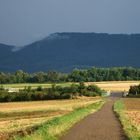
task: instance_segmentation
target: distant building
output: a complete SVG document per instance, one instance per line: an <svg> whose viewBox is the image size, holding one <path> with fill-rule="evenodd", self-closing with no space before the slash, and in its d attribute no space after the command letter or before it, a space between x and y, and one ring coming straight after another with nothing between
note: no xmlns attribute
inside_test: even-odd
<svg viewBox="0 0 140 140"><path fill-rule="evenodd" d="M19 92L19 89L15 88L5 88L5 91L6 89L9 93L18 92Z"/></svg>

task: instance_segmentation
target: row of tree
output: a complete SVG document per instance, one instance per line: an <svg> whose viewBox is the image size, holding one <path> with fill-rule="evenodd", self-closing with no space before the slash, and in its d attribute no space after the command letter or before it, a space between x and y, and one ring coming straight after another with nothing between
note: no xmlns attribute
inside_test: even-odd
<svg viewBox="0 0 140 140"><path fill-rule="evenodd" d="M85 86L84 83L80 83L78 84L73 84L69 87L66 87L56 86L54 83L51 88L49 88L43 89L40 85L37 89L33 89L30 87L25 87L25 89L18 91L20 92L8 93L5 89L1 87L0 90L0 102L5 102L22 101L30 101L45 100L62 99L68 99L77 98L79 96L88 96L93 97L98 95L99 97L103 91L98 87L95 85Z"/></svg>
<svg viewBox="0 0 140 140"><path fill-rule="evenodd" d="M0 84L11 83L35 83L56 82L54 83L59 82L86 82L105 81L111 81L136 80L140 80L140 69L136 68L128 67L124 67L116 68L118 67L112 68L99 68L93 67L93 68L82 70L78 69L74 69L71 73L62 73L54 71L45 72L29 73L19 70L14 73L8 73L0 72Z"/></svg>

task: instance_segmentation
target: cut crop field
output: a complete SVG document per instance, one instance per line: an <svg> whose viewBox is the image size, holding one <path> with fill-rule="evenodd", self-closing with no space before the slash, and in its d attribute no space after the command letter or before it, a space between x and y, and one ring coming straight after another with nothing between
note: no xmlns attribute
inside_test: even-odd
<svg viewBox="0 0 140 140"><path fill-rule="evenodd" d="M78 99L66 100L60 100L46 101L26 102L5 103L0 103L0 139L6 139L11 133L15 133L19 131L24 131L32 127L40 125L55 117L61 116L69 113L75 110L76 108L85 107L91 104L98 102L102 100L100 97L82 97Z"/></svg>
<svg viewBox="0 0 140 140"><path fill-rule="evenodd" d="M130 98L128 99L123 99L124 104L125 108L125 113L133 125L134 124L137 128L137 129L139 132L140 134L140 99L131 98L133 99Z"/></svg>
<svg viewBox="0 0 140 140"><path fill-rule="evenodd" d="M130 87L131 86L140 84L140 81L110 81L106 82L94 82L94 84L95 84L101 88L105 90L116 91L124 91L124 90L128 91ZM88 85L93 84L93 82L87 82L89 83L85 83Z"/></svg>
<svg viewBox="0 0 140 140"><path fill-rule="evenodd" d="M96 85L105 90L109 90L122 91L126 90L127 91L129 90L130 86L136 85L140 84L140 81L108 81L106 82L85 82L86 85L96 84ZM23 84L4 84L3 86L6 88L13 88L22 89L28 86L31 86L33 88L37 88L38 86L42 86L43 88L47 88L51 87L52 84L50 83L45 83L41 84L37 83L35 84L25 83ZM69 86L73 83L67 82L69 83L62 83L56 84L56 85L64 87Z"/></svg>
<svg viewBox="0 0 140 140"><path fill-rule="evenodd" d="M125 107L126 110L129 111L140 111L140 99L138 98L124 98L123 100Z"/></svg>
<svg viewBox="0 0 140 140"><path fill-rule="evenodd" d="M139 140L140 138L140 99L138 98L125 98L120 100L119 100L115 102L114 109L117 113L119 116L120 121L121 121L123 128L129 139L134 140Z"/></svg>

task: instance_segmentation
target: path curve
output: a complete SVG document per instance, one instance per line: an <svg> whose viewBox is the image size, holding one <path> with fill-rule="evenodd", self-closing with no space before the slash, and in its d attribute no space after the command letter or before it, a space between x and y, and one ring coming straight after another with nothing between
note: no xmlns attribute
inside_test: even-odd
<svg viewBox="0 0 140 140"><path fill-rule="evenodd" d="M65 135L60 138L60 140L127 140L127 139L124 134L120 123L114 113L112 109L114 102L114 101L121 95L117 93L117 95L114 93L112 93L112 97L110 99L102 108L102 109L97 112L90 115L85 118L79 122L74 125Z"/></svg>

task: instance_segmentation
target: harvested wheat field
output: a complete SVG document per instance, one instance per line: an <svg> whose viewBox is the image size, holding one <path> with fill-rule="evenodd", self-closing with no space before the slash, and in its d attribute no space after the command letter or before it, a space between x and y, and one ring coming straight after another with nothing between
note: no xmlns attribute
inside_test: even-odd
<svg viewBox="0 0 140 140"><path fill-rule="evenodd" d="M135 126L136 126L136 128L139 132L140 134L140 99L134 98L125 98L127 99L123 99L123 100L125 107L125 113L126 115L129 119L131 123Z"/></svg>
<svg viewBox="0 0 140 140"><path fill-rule="evenodd" d="M72 109L76 108L86 105L90 104L99 100L100 100L100 97L82 97L78 99L66 100L61 100L39 101L22 102L0 103L0 113L3 112L11 112L15 111L20 112L25 111L29 111L46 110L74 110Z"/></svg>
<svg viewBox="0 0 140 140"><path fill-rule="evenodd" d="M110 81L108 82L97 82L93 83L95 84L101 88L105 90L116 91L124 91L124 90L128 91L131 85L132 86L140 84L140 81ZM88 84L87 82L87 86L89 84L93 84L90 82Z"/></svg>
<svg viewBox="0 0 140 140"><path fill-rule="evenodd" d="M28 102L24 102L4 103L0 103L0 139L5 139L9 137L12 133L16 133L18 131L23 131L32 127L40 125L51 119L55 117L64 115L72 111L77 108L89 105L100 101L102 99L99 97L92 97L90 98L84 97L82 98L70 100L65 100L45 101Z"/></svg>
<svg viewBox="0 0 140 140"><path fill-rule="evenodd" d="M140 111L140 99L138 98L126 98L124 99L123 100L123 101L125 105L125 109L129 111Z"/></svg>
<svg viewBox="0 0 140 140"><path fill-rule="evenodd" d="M128 117L132 124L134 124L137 128L140 133L140 111L126 111L125 113Z"/></svg>

